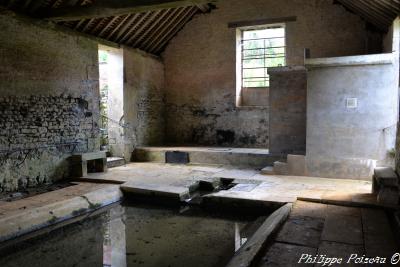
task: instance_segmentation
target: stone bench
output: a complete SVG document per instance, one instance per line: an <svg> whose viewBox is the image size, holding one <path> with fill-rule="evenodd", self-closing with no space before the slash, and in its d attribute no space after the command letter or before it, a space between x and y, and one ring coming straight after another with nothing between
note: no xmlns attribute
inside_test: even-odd
<svg viewBox="0 0 400 267"><path fill-rule="evenodd" d="M400 197L399 184L399 178L393 169L389 167L378 167L374 169L373 183L372 190L374 194L377 194L378 203L393 205L398 205Z"/></svg>
<svg viewBox="0 0 400 267"><path fill-rule="evenodd" d="M75 154L70 157L70 172L72 177L80 177L87 176L88 173L107 172L107 159L106 154L103 150L98 152L91 152L87 153Z"/></svg>

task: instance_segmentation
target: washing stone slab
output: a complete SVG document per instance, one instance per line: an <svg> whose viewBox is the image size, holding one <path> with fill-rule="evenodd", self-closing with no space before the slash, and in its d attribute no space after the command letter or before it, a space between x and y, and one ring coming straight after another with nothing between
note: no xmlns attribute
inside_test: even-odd
<svg viewBox="0 0 400 267"><path fill-rule="evenodd" d="M292 208L292 204L286 204L277 210L269 216L254 234L237 252L231 260L226 266L229 267L245 267L252 266L256 258L260 255L267 244L271 239L273 235L280 227L285 221L289 215Z"/></svg>
<svg viewBox="0 0 400 267"><path fill-rule="evenodd" d="M123 192L139 196L156 197L167 198L169 199L182 201L189 198L189 188L180 186L168 185L154 184L144 183L132 182L128 182L121 185L121 189Z"/></svg>
<svg viewBox="0 0 400 267"><path fill-rule="evenodd" d="M25 200L30 201L36 199L48 200L44 202L37 201L33 207L26 209L16 210L12 212L8 212L0 216L0 243L11 241L18 237L29 234L47 227L67 222L67 221L85 214L90 213L121 200L122 196L118 185L104 185L99 187L95 187L88 192L80 193L79 189L86 185L77 185L73 187L69 187L55 191L50 192L28 198ZM57 199L57 194L61 197L66 190L72 195L70 197L60 200Z"/></svg>

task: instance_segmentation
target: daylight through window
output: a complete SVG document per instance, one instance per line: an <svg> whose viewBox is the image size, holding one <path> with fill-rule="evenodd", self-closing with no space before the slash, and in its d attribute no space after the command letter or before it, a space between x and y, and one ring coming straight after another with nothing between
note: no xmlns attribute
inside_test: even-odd
<svg viewBox="0 0 400 267"><path fill-rule="evenodd" d="M266 69L270 67L285 66L285 29L283 25L275 25L256 29L242 30L241 37L242 81L242 88L261 87L269 87L269 77Z"/></svg>

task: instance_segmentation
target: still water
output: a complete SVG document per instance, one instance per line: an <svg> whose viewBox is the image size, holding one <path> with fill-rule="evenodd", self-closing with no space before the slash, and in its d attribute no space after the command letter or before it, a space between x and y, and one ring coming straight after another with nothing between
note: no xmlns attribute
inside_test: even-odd
<svg viewBox="0 0 400 267"><path fill-rule="evenodd" d="M242 216L222 215L217 212L212 213L192 208L176 208L125 204L113 207L101 214L41 235L0 251L0 267L28 267L87 266L113 266L117 267L132 266L155 267L215 267L223 266L228 262L235 252L257 228L263 218L259 217L258 221L254 216Z"/></svg>

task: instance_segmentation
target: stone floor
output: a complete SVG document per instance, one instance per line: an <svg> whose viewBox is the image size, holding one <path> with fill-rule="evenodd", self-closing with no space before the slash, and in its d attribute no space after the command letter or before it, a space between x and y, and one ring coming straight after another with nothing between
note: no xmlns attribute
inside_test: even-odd
<svg viewBox="0 0 400 267"><path fill-rule="evenodd" d="M134 182L178 186L189 186L199 180L208 179L208 180L225 178L230 179L235 179L235 182L241 184L229 190L221 191L206 196L220 201L241 200L253 200L276 203L281 203L294 202L298 197L318 202L323 201L344 202L348 204L363 205L361 204L376 205L376 196L370 194L371 190L371 182L359 180L329 179L310 177L278 176L262 175L259 170L248 168L242 168L240 169L229 166L215 165L177 165L158 163L131 163L124 166L111 169L106 173L93 173L84 178L88 181L92 180L114 182Z"/></svg>
<svg viewBox="0 0 400 267"><path fill-rule="evenodd" d="M118 185L90 183L76 183L75 185L67 187L54 191L10 202L0 202L0 243L6 241L11 240L16 237L30 233L57 223L60 223L83 214L88 213L102 207L118 201L123 197Z"/></svg>
<svg viewBox="0 0 400 267"><path fill-rule="evenodd" d="M237 185L229 189L210 194L205 197L211 200L229 203L233 201L257 201L265 203L282 205L288 202L295 202L297 197L322 202L359 206L364 208L342 208L324 204L313 204L302 202L300 209L297 203L285 231L279 237L276 249L280 246L284 246L295 251L299 245L307 251L323 251L332 247L337 243L344 243L353 249L369 248L365 253L370 253L374 247L364 247L369 242L377 246L386 245L382 240L374 238L384 230L376 227L376 223L382 223L377 218L383 218L381 211L365 209L367 207L377 205L375 196L370 193L372 185L367 181L302 177L261 175L259 170L218 165L176 165L156 163L129 163L129 164L111 169L106 173L93 173L81 179L73 186L12 202L6 202L0 203L0 242L65 220L83 212L89 212L100 206L104 206L122 199L120 188L122 183L126 187L137 183L153 185L162 191L163 185L167 188L175 187L188 188L200 180L211 181L225 179L234 181ZM304 226L310 228L308 232L303 230ZM292 238L290 242L286 242L288 238ZM356 235L357 229L361 232ZM368 223L372 224L369 229Z"/></svg>
<svg viewBox="0 0 400 267"><path fill-rule="evenodd" d="M274 238L273 242L263 254L263 257L257 266L323 266L323 264L309 263L305 263L308 258L317 256L317 260L322 258L317 255L324 255L325 258L342 258L342 262L326 266L367 266L357 262L356 258L364 257L364 259L368 257L374 258L379 257L387 259L388 266L394 266L389 263L393 255L400 251L399 246L391 229L387 215L382 209L359 208L339 206L297 201L288 219ZM386 266L375 263L369 266Z"/></svg>

